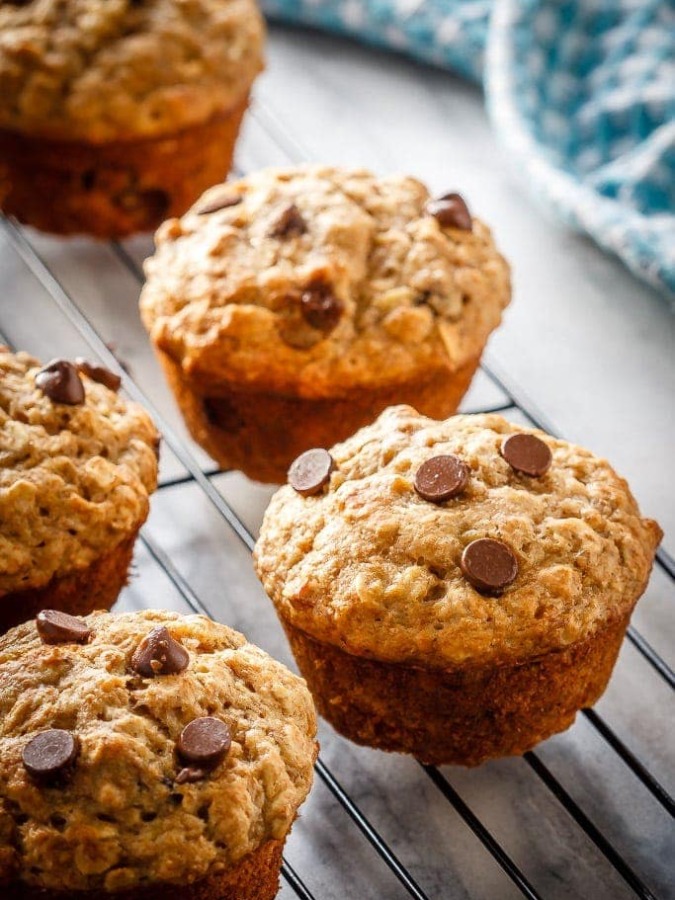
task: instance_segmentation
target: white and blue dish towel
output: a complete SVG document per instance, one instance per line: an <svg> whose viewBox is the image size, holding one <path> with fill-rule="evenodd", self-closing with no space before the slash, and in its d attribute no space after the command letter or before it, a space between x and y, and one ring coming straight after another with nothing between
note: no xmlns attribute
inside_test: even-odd
<svg viewBox="0 0 675 900"><path fill-rule="evenodd" d="M671 297L675 297L675 0L263 0L263 8L272 18L325 28L410 54L426 62L446 67L484 84L487 106L499 138L515 157L531 189L550 204L573 227L591 236L603 248L618 255L633 272Z"/></svg>

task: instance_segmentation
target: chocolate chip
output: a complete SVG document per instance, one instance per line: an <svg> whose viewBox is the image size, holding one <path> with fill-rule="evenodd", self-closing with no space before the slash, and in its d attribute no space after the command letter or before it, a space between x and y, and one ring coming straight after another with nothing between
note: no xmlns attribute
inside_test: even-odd
<svg viewBox="0 0 675 900"><path fill-rule="evenodd" d="M237 194L231 193L225 193L214 197L197 210L197 215L206 215L231 207L238 205L243 202L243 197Z"/></svg>
<svg viewBox="0 0 675 900"><path fill-rule="evenodd" d="M282 212L277 221L269 233L269 237L282 238L301 235L307 232L307 225L299 209L295 204L291 204Z"/></svg>
<svg viewBox="0 0 675 900"><path fill-rule="evenodd" d="M90 379L102 384L106 387L113 391L117 391L120 387L121 383L121 377L103 366L96 364L81 357L77 357L75 361L76 369Z"/></svg>
<svg viewBox="0 0 675 900"><path fill-rule="evenodd" d="M324 449L316 448L303 452L292 464L288 472L288 482L297 492L304 496L316 495L329 482L331 473L335 468L335 463L331 455Z"/></svg>
<svg viewBox="0 0 675 900"><path fill-rule="evenodd" d="M416 472L414 483L415 490L423 499L435 503L441 503L458 495L466 486L469 476L469 468L465 462L453 455L439 455L426 460Z"/></svg>
<svg viewBox="0 0 675 900"><path fill-rule="evenodd" d="M77 739L68 731L61 729L50 729L39 734L24 747L22 754L23 763L29 774L35 777L47 780L61 774L74 763L79 751L79 745Z"/></svg>
<svg viewBox="0 0 675 900"><path fill-rule="evenodd" d="M75 367L72 363L62 359L54 359L37 373L35 380L36 386L49 398L55 402L71 405L78 405L84 403L85 395L83 384Z"/></svg>
<svg viewBox="0 0 675 900"><path fill-rule="evenodd" d="M460 567L465 577L479 592L487 594L497 594L514 581L518 573L518 563L515 555L510 547L500 541L487 538L481 538L470 543L463 551L460 563Z"/></svg>
<svg viewBox="0 0 675 900"><path fill-rule="evenodd" d="M86 643L92 634L91 629L80 619L58 610L47 609L39 612L36 618L36 629L43 643L48 644L75 643Z"/></svg>
<svg viewBox="0 0 675 900"><path fill-rule="evenodd" d="M534 477L543 476L548 470L552 462L552 452L546 443L534 435L523 433L518 433L508 436L501 445L501 454L508 464L516 471Z"/></svg>
<svg viewBox="0 0 675 900"><path fill-rule="evenodd" d="M140 642L131 659L131 667L144 677L151 677L162 675L179 674L187 668L189 661L189 654L182 644L175 640L165 626L157 626Z"/></svg>
<svg viewBox="0 0 675 900"><path fill-rule="evenodd" d="M325 334L332 332L340 320L343 310L343 303L334 293L330 285L322 281L316 281L307 286L301 296L301 308L302 316L309 325Z"/></svg>
<svg viewBox="0 0 675 900"><path fill-rule="evenodd" d="M439 198L429 201L426 206L426 213L436 218L440 225L445 228L454 228L462 230L471 231L473 226L472 217L464 200L459 193L449 193Z"/></svg>
<svg viewBox="0 0 675 900"><path fill-rule="evenodd" d="M220 719L213 717L201 717L193 720L184 728L179 737L177 744L177 752L182 761L188 764L188 768L199 768L208 770L216 766L222 759L230 748L231 742L231 735L229 727Z"/></svg>

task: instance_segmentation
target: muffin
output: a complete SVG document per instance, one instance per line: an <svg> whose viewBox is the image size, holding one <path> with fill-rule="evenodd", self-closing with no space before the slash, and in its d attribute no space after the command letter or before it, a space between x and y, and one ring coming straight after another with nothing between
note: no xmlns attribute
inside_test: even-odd
<svg viewBox="0 0 675 900"><path fill-rule="evenodd" d="M207 187L223 179L230 168L234 145L253 81L262 67L263 23L254 0L54 0L25 0L0 3L0 167L8 167L9 190L1 209L38 228L61 234L84 232L100 237L117 237L157 227L166 216L182 214Z"/></svg>
<svg viewBox="0 0 675 900"><path fill-rule="evenodd" d="M136 536L149 511L148 495L156 488L158 435L146 411L118 396L119 378L108 370L80 358L76 363L57 359L40 369L40 363L26 353L13 354L0 346L0 631L33 617L42 609L51 608L72 613L84 613L111 606L126 582Z"/></svg>
<svg viewBox="0 0 675 900"><path fill-rule="evenodd" d="M147 281L141 297L142 317L193 437L225 468L235 468L260 481L283 482L292 459L311 447L328 447L370 422L391 403L410 402L426 414L441 417L454 412L470 382L490 332L497 326L510 295L508 266L493 244L489 229L470 214L462 198L454 193L433 201L420 181L400 176L379 178L366 171L309 166L292 169L270 169L209 191L181 220L168 220L156 234L156 254L146 262Z"/></svg>
<svg viewBox="0 0 675 900"><path fill-rule="evenodd" d="M113 897L128 900L267 900L277 894L282 847L300 806L310 789L316 752L316 720L311 698L303 681L233 630L204 618L161 611L146 611L118 615L96 612L61 629L58 643L45 643L35 622L27 622L0 638L0 882L3 900Z"/></svg>
<svg viewBox="0 0 675 900"><path fill-rule="evenodd" d="M319 449L306 453L290 468L289 483L276 493L266 514L256 550L256 568L286 631L296 659L321 712L337 730L354 741L386 750L409 752L426 763L476 765L490 758L523 753L545 738L570 726L578 710L593 704L605 690L635 603L645 589L661 532L656 522L642 518L628 487L607 462L572 444L510 423L498 415L461 415L439 423L400 405L329 452Z"/></svg>

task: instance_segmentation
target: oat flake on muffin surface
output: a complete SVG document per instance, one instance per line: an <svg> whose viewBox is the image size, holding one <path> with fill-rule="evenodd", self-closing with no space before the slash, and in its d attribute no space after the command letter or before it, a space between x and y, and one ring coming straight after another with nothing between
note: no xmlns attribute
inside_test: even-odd
<svg viewBox="0 0 675 900"><path fill-rule="evenodd" d="M403 382L437 367L456 369L479 354L510 298L509 268L495 247L488 227L474 218L472 230L444 226L426 208L431 198L425 186L412 178L400 176L375 177L371 172L310 165L291 169L269 169L211 190L181 219L168 220L158 231L156 254L146 262L147 281L141 299L142 316L156 346L182 366L184 374L205 386L233 382L241 390L255 388L306 397L334 396L361 386L366 389Z"/></svg>
<svg viewBox="0 0 675 900"><path fill-rule="evenodd" d="M459 415L439 423L402 406L389 409L374 423L330 451L336 463L328 485L316 496L304 497L289 484L278 491L268 508L256 550L256 567L267 592L285 619L311 636L357 655L388 661L443 667L512 663L574 644L627 612L644 589L661 532L656 522L642 518L628 487L607 462L572 444L511 424L498 415ZM500 540L516 554L517 575L498 597L484 595L475 589L459 566L463 551L471 542L484 538ZM458 495L441 503L426 501L414 488L416 473L429 458L445 454L459 457L469 468L468 481ZM537 434L553 455L550 468L537 478L515 471L501 453L505 437L523 432Z"/></svg>
<svg viewBox="0 0 675 900"><path fill-rule="evenodd" d="M80 570L111 550L142 524L148 513L148 494L156 487L158 434L145 410L83 374L84 402L74 405L53 402L35 383L41 364L24 352L13 354L0 347L0 595L46 585L52 578Z"/></svg>
<svg viewBox="0 0 675 900"><path fill-rule="evenodd" d="M102 142L155 137L193 126L229 109L239 102L260 70L264 27L255 0L28 0L22 3L0 2L0 128L57 139Z"/></svg>
<svg viewBox="0 0 675 900"><path fill-rule="evenodd" d="M43 645L31 621L0 638L0 884L20 884L66 892L115 891L170 883L187 884L234 864L267 841L284 839L311 785L315 747L316 717L305 683L236 632L202 617L151 610L120 615L95 613L84 618L92 633L87 644ZM182 764L177 757L177 738L189 722L207 716L220 718L231 732L231 743L219 763L189 782L175 783ZM54 783L43 783L29 774L22 762L30 739L53 727L70 731L79 749L70 770ZM164 625L190 656L187 666L178 673L144 678L133 670L134 653L153 628Z"/></svg>

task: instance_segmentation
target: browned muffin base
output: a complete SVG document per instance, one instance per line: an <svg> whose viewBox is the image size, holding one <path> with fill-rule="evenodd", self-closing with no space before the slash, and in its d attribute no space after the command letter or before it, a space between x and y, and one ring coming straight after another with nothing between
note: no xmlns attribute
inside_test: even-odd
<svg viewBox="0 0 675 900"><path fill-rule="evenodd" d="M454 372L442 370L425 377L377 391L356 391L349 397L339 396L322 399L306 399L271 393L223 389L222 393L205 395L184 379L181 367L160 349L158 355L192 437L225 469L236 469L261 482L284 483L290 463L303 452L314 447L328 447L347 438L360 428L370 423L387 407L396 404L411 404L422 414L441 419L454 413L468 388L479 362L476 356Z"/></svg>
<svg viewBox="0 0 675 900"><path fill-rule="evenodd" d="M271 840L243 859L229 870L211 875L188 885L163 884L112 893L102 890L77 892L42 890L23 885L18 885L3 889L2 900L64 900L75 897L81 897L85 900L161 900L272 900L278 892L283 842Z"/></svg>
<svg viewBox="0 0 675 900"><path fill-rule="evenodd" d="M224 179L230 169L235 142L248 101L247 95L238 105L202 124L165 136L135 141L114 142L97 145L81 141L61 141L28 136L0 128L0 167L8 170L4 181L10 188L2 201L2 209L27 224L58 234L86 233L103 238L121 237L135 232L153 230L167 217L182 215L208 187Z"/></svg>
<svg viewBox="0 0 675 900"><path fill-rule="evenodd" d="M0 597L0 634L19 624L33 618L43 609L57 609L75 615L85 615L95 610L110 608L127 582L129 567L132 559L137 531L107 554L98 558L86 568L72 574L54 578L43 587L12 592Z"/></svg>
<svg viewBox="0 0 675 900"><path fill-rule="evenodd" d="M313 638L288 623L282 621L298 665L314 697L319 712L343 735L355 742L388 751L409 752L424 763L474 766L492 758L523 754L544 739L571 726L578 711L595 703L604 691L612 671L630 618L627 614L587 639L523 664L458 671L425 669L358 657Z"/></svg>

